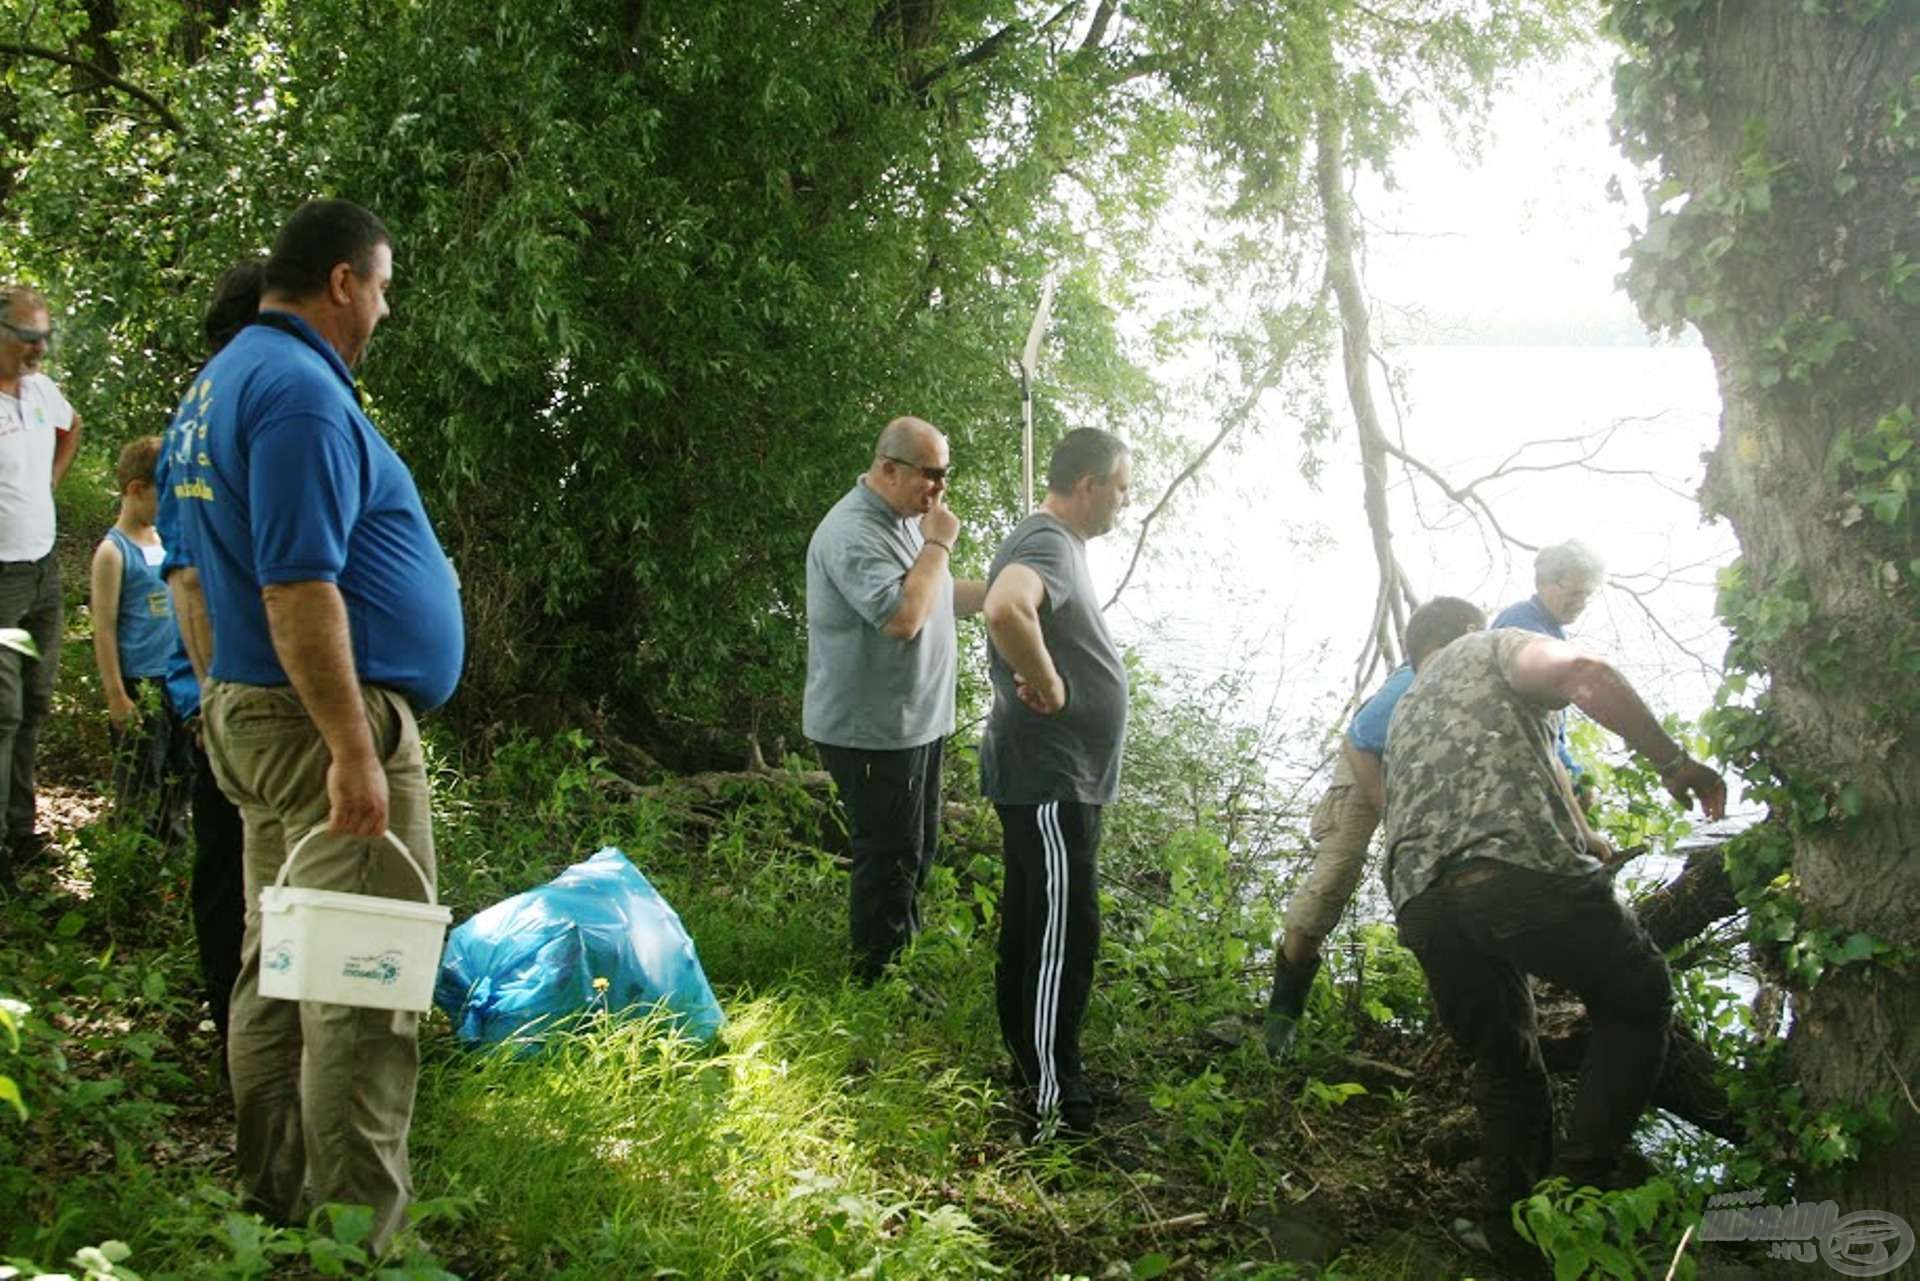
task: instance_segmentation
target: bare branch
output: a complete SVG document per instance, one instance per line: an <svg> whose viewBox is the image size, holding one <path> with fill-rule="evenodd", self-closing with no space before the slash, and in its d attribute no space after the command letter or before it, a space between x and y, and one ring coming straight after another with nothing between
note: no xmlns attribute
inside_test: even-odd
<svg viewBox="0 0 1920 1281"><path fill-rule="evenodd" d="M1301 318L1283 345L1271 353L1263 368L1240 400L1225 417L1219 430L1195 458L1172 480L1143 520L1126 571L1103 608L1110 610L1129 584L1139 563L1153 523L1164 511L1179 488L1194 477L1218 448L1250 418L1261 397L1279 381L1300 338L1324 305L1326 290L1325 286L1311 307L1301 309Z"/></svg>
<svg viewBox="0 0 1920 1281"><path fill-rule="evenodd" d="M57 50L22 43L0 42L0 54L10 54L49 61L81 71L118 90L144 103L153 110L160 122L173 132L184 135L187 130L161 99L145 89L102 67Z"/></svg>
<svg viewBox="0 0 1920 1281"><path fill-rule="evenodd" d="M1617 589L1633 600L1652 626L1680 652L1693 659L1705 676L1712 680L1717 680L1724 676L1722 669L1694 652L1690 646L1678 638L1649 606L1642 591L1630 586L1616 578L1609 580L1608 585Z"/></svg>
<svg viewBox="0 0 1920 1281"><path fill-rule="evenodd" d="M1538 552L1539 546L1517 538L1504 528L1485 499L1470 486L1456 488L1433 467L1409 452L1388 441L1385 445L1386 452L1428 479L1448 498L1459 506L1476 514L1476 519L1483 519L1492 527L1503 542L1521 550Z"/></svg>

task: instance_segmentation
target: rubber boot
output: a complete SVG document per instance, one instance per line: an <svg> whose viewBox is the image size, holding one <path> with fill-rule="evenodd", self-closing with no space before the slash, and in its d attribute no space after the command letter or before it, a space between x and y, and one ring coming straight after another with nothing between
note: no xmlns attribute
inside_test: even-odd
<svg viewBox="0 0 1920 1281"><path fill-rule="evenodd" d="M1284 950L1277 950L1273 988L1264 1025L1265 1042L1270 1056L1276 1061L1285 1058L1291 1050L1313 981L1321 966L1321 956L1316 952L1308 961L1296 965L1287 961Z"/></svg>

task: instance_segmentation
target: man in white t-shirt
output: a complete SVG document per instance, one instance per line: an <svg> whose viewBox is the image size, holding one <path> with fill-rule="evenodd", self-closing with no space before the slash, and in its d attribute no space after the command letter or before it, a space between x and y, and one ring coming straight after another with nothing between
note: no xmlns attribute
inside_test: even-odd
<svg viewBox="0 0 1920 1281"><path fill-rule="evenodd" d="M63 628L61 586L54 553L55 519L53 491L64 476L79 442L80 420L57 386L39 371L53 333L45 299L20 285L0 285L0 629L24 629L40 657L30 657L14 645L0 644L0 815L4 815L4 843L0 843L0 895L12 889L14 859L34 854L34 759L38 730L50 704Z"/></svg>

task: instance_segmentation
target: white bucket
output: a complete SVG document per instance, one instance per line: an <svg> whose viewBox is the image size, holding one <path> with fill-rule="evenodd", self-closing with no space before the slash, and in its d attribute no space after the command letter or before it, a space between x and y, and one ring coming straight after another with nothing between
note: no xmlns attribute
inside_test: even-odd
<svg viewBox="0 0 1920 1281"><path fill-rule="evenodd" d="M430 1007L451 910L437 904L434 889L404 843L390 829L385 837L416 872L427 895L427 903L290 886L286 884L298 853L323 829L315 828L294 845L273 884L260 890L261 944L258 988L262 995L273 998L422 1012Z"/></svg>

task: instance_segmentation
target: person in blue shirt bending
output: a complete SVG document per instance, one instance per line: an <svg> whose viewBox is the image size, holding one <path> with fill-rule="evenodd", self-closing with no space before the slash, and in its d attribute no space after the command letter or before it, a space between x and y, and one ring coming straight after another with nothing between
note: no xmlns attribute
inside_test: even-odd
<svg viewBox="0 0 1920 1281"><path fill-rule="evenodd" d="M1315 854L1307 877L1288 901L1283 939L1276 952L1274 980L1264 1027L1267 1048L1275 1059L1284 1056L1292 1046L1311 986L1321 964L1320 945L1341 918L1362 874L1368 850L1385 808L1383 759L1392 715L1425 659L1459 637L1484 627L1484 612L1460 598L1439 597L1417 614L1422 626L1409 628L1405 641L1409 663L1394 670L1380 688L1363 703L1343 737L1331 784L1313 814L1309 831Z"/></svg>
<svg viewBox="0 0 1920 1281"><path fill-rule="evenodd" d="M1535 559L1535 595L1503 608L1490 625L1494 628L1518 628L1566 641L1566 628L1579 617L1605 581L1604 561L1589 547L1576 539L1542 548ZM1593 783L1571 756L1564 710L1557 721L1555 749L1573 784L1581 808L1590 808L1594 799Z"/></svg>
<svg viewBox="0 0 1920 1281"><path fill-rule="evenodd" d="M393 270L392 238L376 216L345 200L306 202L283 227L264 266L259 316L205 365L168 428L167 495L198 578L198 596L211 622L212 657L203 704L209 758L244 820L247 917L241 967L229 1014L229 1066L238 1126L236 1160L251 1205L281 1222L301 1222L316 1206L334 1201L373 1207L372 1249L383 1250L405 1223L411 1191L407 1142L418 1070L416 1014L261 996L259 894L298 842L310 837L289 880L300 887L418 900L430 893L435 867L428 784L416 718L451 696L464 664L464 626L456 576L428 519L410 471L361 408L353 371L383 317ZM407 846L414 864L381 839L390 830Z"/></svg>
<svg viewBox="0 0 1920 1281"><path fill-rule="evenodd" d="M182 648L168 591L159 571L165 552L154 524L157 501L155 466L162 438L150 435L127 443L115 465L121 497L118 519L97 546L91 562L89 611L94 630L93 644L113 740L113 782L116 810L124 820L135 820L151 838L170 845L184 838L183 821L192 772L190 733L168 699L167 680L172 660Z"/></svg>

